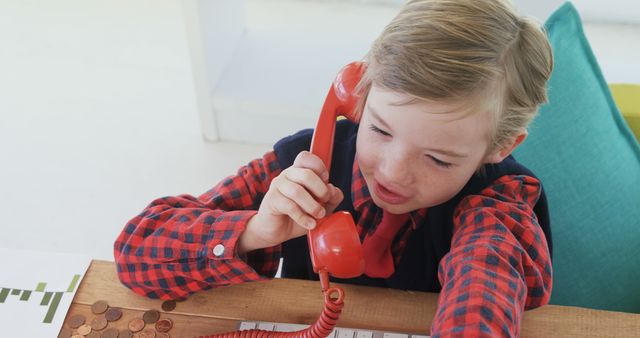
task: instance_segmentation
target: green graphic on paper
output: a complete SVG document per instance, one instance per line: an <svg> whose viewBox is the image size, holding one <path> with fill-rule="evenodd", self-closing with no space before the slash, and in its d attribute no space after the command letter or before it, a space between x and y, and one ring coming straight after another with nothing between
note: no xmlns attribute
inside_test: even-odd
<svg viewBox="0 0 640 338"><path fill-rule="evenodd" d="M81 275L76 274L73 277L68 287L65 291L46 291L46 287L47 283L39 282L34 290L25 290L6 287L0 287L0 306L5 303L8 297L18 296L19 301L29 301L34 293L42 294L42 298L40 300L40 306L48 306L47 312L42 322L48 324L52 323L55 314L64 293L70 293L74 292L78 284Z"/></svg>

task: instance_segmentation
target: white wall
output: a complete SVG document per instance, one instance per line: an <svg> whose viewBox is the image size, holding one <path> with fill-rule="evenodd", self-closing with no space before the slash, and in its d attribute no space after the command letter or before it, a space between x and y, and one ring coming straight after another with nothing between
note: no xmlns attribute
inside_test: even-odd
<svg viewBox="0 0 640 338"><path fill-rule="evenodd" d="M204 139L210 142L214 142L220 139L219 124L217 120L218 115L211 102L210 94L220 80L224 71L228 66L234 55L238 44L245 30L245 15L244 2L236 0L182 0L187 40L189 44L196 94L198 109L201 122L201 127Z"/></svg>
<svg viewBox="0 0 640 338"><path fill-rule="evenodd" d="M223 140L274 143L278 138L306 127L312 127L337 70L351 61L361 59L367 51L371 43L395 13L395 8L374 6L370 7L351 3L339 3L307 2L295 0L271 1L246 1L246 29L233 58L211 93L220 136Z"/></svg>
<svg viewBox="0 0 640 338"><path fill-rule="evenodd" d="M582 13L586 20L590 22L633 22L640 23L640 11L638 8L637 0L614 0L610 1L594 0L571 0L574 4L582 9ZM537 16L542 19L546 18L551 12L566 0L512 0L513 3L525 13ZM334 3L338 2L345 3L376 5L384 5L394 7L399 7L408 0L298 0L302 2L313 3Z"/></svg>
<svg viewBox="0 0 640 338"><path fill-rule="evenodd" d="M331 82L339 69L350 61L361 59L382 29L395 16L404 0L246 0L245 32L241 37L233 58L212 89L211 97L220 139L245 142L273 143L283 136L303 128L313 127ZM594 1L574 0L575 4L585 20L585 30L608 82L640 82L640 38L640 5L629 0ZM562 0L514 0L521 13L533 16L542 22L565 1Z"/></svg>

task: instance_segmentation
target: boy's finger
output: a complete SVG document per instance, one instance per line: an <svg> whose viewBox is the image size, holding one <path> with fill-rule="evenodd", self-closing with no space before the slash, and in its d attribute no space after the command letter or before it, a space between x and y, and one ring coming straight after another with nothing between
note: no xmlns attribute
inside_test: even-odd
<svg viewBox="0 0 640 338"><path fill-rule="evenodd" d="M307 168L311 170L317 174L324 182L328 182L329 174L322 160L317 156L313 154L308 151L301 151L297 156L294 161L293 166L300 168Z"/></svg>
<svg viewBox="0 0 640 338"><path fill-rule="evenodd" d="M304 188L306 187L289 180L282 180L276 187L280 194L292 201L300 207L300 209L311 217L320 218L324 216L325 211L321 204Z"/></svg>
<svg viewBox="0 0 640 338"><path fill-rule="evenodd" d="M295 202L282 195L281 195L273 201L274 203L274 207L280 214L286 215L290 218L297 224L307 229L312 229L316 226L316 221L301 209L299 205Z"/></svg>
<svg viewBox="0 0 640 338"><path fill-rule="evenodd" d="M294 182L308 190L320 203L325 203L331 198L331 192L326 183L313 171L307 168L288 168L284 173L285 178L292 182ZM295 196L290 196L291 198L295 198Z"/></svg>
<svg viewBox="0 0 640 338"><path fill-rule="evenodd" d="M344 197L343 193L340 189L330 184L330 190L332 191L332 195L329 201L326 206L326 211L327 215L333 212L337 206L341 203Z"/></svg>

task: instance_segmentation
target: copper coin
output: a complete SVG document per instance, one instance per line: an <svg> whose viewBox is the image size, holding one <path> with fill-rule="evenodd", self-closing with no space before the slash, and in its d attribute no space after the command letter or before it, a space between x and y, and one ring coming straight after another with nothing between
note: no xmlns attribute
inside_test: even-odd
<svg viewBox="0 0 640 338"><path fill-rule="evenodd" d="M82 335L76 334L78 335L74 335L70 337L72 338L86 338Z"/></svg>
<svg viewBox="0 0 640 338"><path fill-rule="evenodd" d="M157 322L160 316L160 315L159 311L155 310L147 310L143 315L143 319L145 323L150 324Z"/></svg>
<svg viewBox="0 0 640 338"><path fill-rule="evenodd" d="M107 321L115 321L121 318L122 314L122 311L118 308L114 308L112 307L108 309L105 314L105 317Z"/></svg>
<svg viewBox="0 0 640 338"><path fill-rule="evenodd" d="M134 332L138 332L142 330L145 326L145 322L140 318L135 318L128 323L128 327L130 331Z"/></svg>
<svg viewBox="0 0 640 338"><path fill-rule="evenodd" d="M118 338L132 338L134 334L129 330L127 329L125 329L120 331Z"/></svg>
<svg viewBox="0 0 640 338"><path fill-rule="evenodd" d="M171 338L169 334L170 333L162 332L157 332L156 334L156 338Z"/></svg>
<svg viewBox="0 0 640 338"><path fill-rule="evenodd" d="M93 318L91 322L91 328L94 330L98 331L104 329L107 325L108 323L106 318L104 315L100 315L100 316Z"/></svg>
<svg viewBox="0 0 640 338"><path fill-rule="evenodd" d="M169 319L167 317L156 322L155 327L158 332L166 332L170 331L173 325L172 321Z"/></svg>
<svg viewBox="0 0 640 338"><path fill-rule="evenodd" d="M70 318L68 323L70 328L75 329L76 329L85 323L86 318L82 315L80 314L76 314L78 315L75 315Z"/></svg>
<svg viewBox="0 0 640 338"><path fill-rule="evenodd" d="M108 310L108 305L106 301L100 300L92 304L91 309L93 314L101 314Z"/></svg>
<svg viewBox="0 0 640 338"><path fill-rule="evenodd" d="M176 307L177 304L176 301L172 300L167 300L169 301L164 301L161 306L162 310L168 312L173 311Z"/></svg>
<svg viewBox="0 0 640 338"><path fill-rule="evenodd" d="M84 336L91 332L92 329L90 325L86 324L84 324L77 328L77 333Z"/></svg>
<svg viewBox="0 0 640 338"><path fill-rule="evenodd" d="M102 332L102 333L100 337L103 338L118 338L119 334L119 332L117 329L113 328L109 328Z"/></svg>
<svg viewBox="0 0 640 338"><path fill-rule="evenodd" d="M141 331L141 336L145 338L154 338L156 337L156 333L155 330L151 329L147 329L142 332Z"/></svg>
<svg viewBox="0 0 640 338"><path fill-rule="evenodd" d="M59 333L57 337L60 338L70 338L71 336L72 330L69 328L63 327Z"/></svg>
<svg viewBox="0 0 640 338"><path fill-rule="evenodd" d="M91 332L87 335L86 334L85 338L100 338L101 334L99 332L93 331Z"/></svg>

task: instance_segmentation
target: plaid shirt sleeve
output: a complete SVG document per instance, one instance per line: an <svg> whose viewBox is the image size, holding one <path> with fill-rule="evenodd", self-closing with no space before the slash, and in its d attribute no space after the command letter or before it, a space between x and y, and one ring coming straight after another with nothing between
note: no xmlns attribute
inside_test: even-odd
<svg viewBox="0 0 640 338"><path fill-rule="evenodd" d="M439 297L438 309L432 325L432 337L518 337L524 310L545 305L549 301L552 283L552 272L550 255L545 236L532 209L540 196L541 188L539 181L529 176L503 176L479 194L465 197L454 212L454 233L450 252L439 263L439 279L443 287Z"/></svg>
<svg viewBox="0 0 640 338"><path fill-rule="evenodd" d="M280 246L253 251L241 259L236 252L236 244L248 221L256 212L264 195L268 190L271 181L281 172L274 152L268 152L262 158L254 160L239 169L236 175L229 176L213 188L197 198L189 195L160 198L154 201L140 214L128 222L114 244L114 253L119 279L136 293L153 298L172 299L184 298L196 291L230 284L267 279L274 276L278 267L280 255Z"/></svg>

